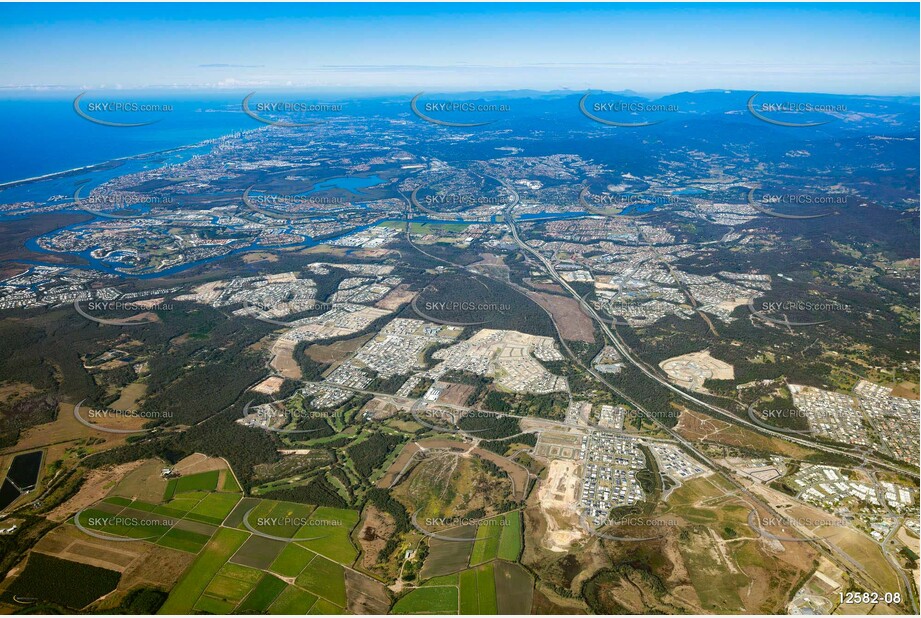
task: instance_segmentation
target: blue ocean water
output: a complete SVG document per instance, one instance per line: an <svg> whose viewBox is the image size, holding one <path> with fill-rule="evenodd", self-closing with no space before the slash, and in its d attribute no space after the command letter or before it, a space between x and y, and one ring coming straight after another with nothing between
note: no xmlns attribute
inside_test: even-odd
<svg viewBox="0 0 921 618"><path fill-rule="evenodd" d="M157 122L141 127L115 127L96 124L78 115L73 108L75 93L29 98L23 96L0 99L0 132L4 137L5 146L0 157L0 184L101 163L114 159L180 147L244 130L259 128L262 124L243 113L239 96L235 94L167 95L142 94L137 96L119 93L117 97L89 92L81 103L81 109L90 110L89 105L112 101L169 106L170 111L153 112L139 111L133 113L121 112L88 111L89 115L106 121L121 122Z"/></svg>

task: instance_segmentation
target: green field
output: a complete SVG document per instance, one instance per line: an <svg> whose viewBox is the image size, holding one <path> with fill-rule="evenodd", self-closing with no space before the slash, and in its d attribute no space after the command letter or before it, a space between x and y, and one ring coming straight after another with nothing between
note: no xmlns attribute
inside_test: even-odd
<svg viewBox="0 0 921 618"><path fill-rule="evenodd" d="M211 581L203 593L205 596L232 603L232 607L234 607L247 596L254 586L252 582L237 579L221 575L217 575Z"/></svg>
<svg viewBox="0 0 921 618"><path fill-rule="evenodd" d="M460 573L460 614L497 614L496 586L493 563L489 563Z"/></svg>
<svg viewBox="0 0 921 618"><path fill-rule="evenodd" d="M165 501L169 501L174 497L178 480L174 478L169 480L165 489L163 499Z"/></svg>
<svg viewBox="0 0 921 618"><path fill-rule="evenodd" d="M241 493L242 490L235 478L233 473L230 469L226 469L224 476L224 481L221 490L227 492Z"/></svg>
<svg viewBox="0 0 921 618"><path fill-rule="evenodd" d="M158 613L163 614L187 614L191 612L197 599L205 591L211 580L226 562L249 537L249 533L227 528L221 528L173 589Z"/></svg>
<svg viewBox="0 0 921 618"><path fill-rule="evenodd" d="M357 558L358 553L351 541L350 532L358 523L360 516L359 511L320 506L312 513L307 524L297 532L296 538L322 537L315 540L298 542L304 547L338 562L345 564L350 564ZM340 522L339 525L325 525L334 522Z"/></svg>
<svg viewBox="0 0 921 618"><path fill-rule="evenodd" d="M151 540L162 546L198 555L168 596L161 610L163 614L204 613L293 613L344 614L347 603L344 565L351 564L358 555L349 535L360 517L356 510L320 507L289 502L243 498L238 494L203 490L216 482L216 474L205 473L178 478L168 493L175 496L159 506L122 497L106 499L81 513L80 524L114 536ZM278 540L250 533L243 524L244 515L251 510L249 522L256 530L275 536L291 536L293 541ZM272 574L296 580L289 584Z"/></svg>
<svg viewBox="0 0 921 618"><path fill-rule="evenodd" d="M232 612L234 605L232 602L225 601L211 597L205 596L201 596L196 602L194 606L195 613L224 614L228 614Z"/></svg>
<svg viewBox="0 0 921 618"><path fill-rule="evenodd" d="M479 604L477 590L477 572L471 568L460 573L460 609L459 613L467 615L475 614L479 614Z"/></svg>
<svg viewBox="0 0 921 618"><path fill-rule="evenodd" d="M220 515L232 509L239 496L232 494L214 494L203 492L192 492L182 501L173 500L164 505L154 505L138 500L132 501L121 498L108 498L94 507L84 510L79 521L84 527L111 535L148 540L163 546L191 553L198 553L207 542L223 519Z"/></svg>
<svg viewBox="0 0 921 618"><path fill-rule="evenodd" d="M304 569L295 581L298 586L341 607L346 607L346 592L343 566L321 556L317 555Z"/></svg>
<svg viewBox="0 0 921 618"><path fill-rule="evenodd" d="M240 499L239 494L217 493L211 493L204 497L186 516L190 518L217 525L221 524L224 520L233 510Z"/></svg>
<svg viewBox="0 0 921 618"><path fill-rule="evenodd" d="M111 496L104 499L103 502L123 507L131 504L132 500L128 498L117 496Z"/></svg>
<svg viewBox="0 0 921 618"><path fill-rule="evenodd" d="M209 536L189 531L172 528L163 536L157 542L159 545L192 553L198 553L207 543L210 538Z"/></svg>
<svg viewBox="0 0 921 618"><path fill-rule="evenodd" d="M314 615L338 615L346 613L345 609L337 606L324 599L319 598L307 614Z"/></svg>
<svg viewBox="0 0 921 618"><path fill-rule="evenodd" d="M253 528L265 534L292 539L298 538L298 531L302 526L299 522L306 521L314 510L313 506L289 502L269 500L260 500L258 504L253 508L248 521ZM238 527L243 528L242 517ZM315 535L303 535L306 537Z"/></svg>
<svg viewBox="0 0 921 618"><path fill-rule="evenodd" d="M171 479L168 485L167 491L169 491L169 485L175 480L176 482L174 492L176 494L199 490L216 490L220 471L214 470L212 471L199 473L180 477L175 479Z"/></svg>
<svg viewBox="0 0 921 618"><path fill-rule="evenodd" d="M286 577L296 577L313 558L316 554L293 543L289 543L282 551L269 568L270 571L274 572Z"/></svg>
<svg viewBox="0 0 921 618"><path fill-rule="evenodd" d="M440 576L432 578L421 585L425 586L459 586L459 577L458 573L453 573L448 575Z"/></svg>
<svg viewBox="0 0 921 618"><path fill-rule="evenodd" d="M287 586L285 582L271 575L266 574L238 607L239 613L255 614L262 613L266 611L279 595Z"/></svg>
<svg viewBox="0 0 921 618"><path fill-rule="evenodd" d="M253 534L232 558L233 562L239 564L260 569L266 569L271 565L286 545L286 542L261 537Z"/></svg>
<svg viewBox="0 0 921 618"><path fill-rule="evenodd" d="M201 499L184 496L183 497L173 498L156 507L155 512L167 514L173 514L180 513L183 515L197 506Z"/></svg>
<svg viewBox="0 0 921 618"><path fill-rule="evenodd" d="M470 564L472 566L478 565L495 559L498 554L501 536L504 535L503 526L497 524L502 522L505 516L500 516L480 523L477 529L476 539L471 553Z"/></svg>
<svg viewBox="0 0 921 618"><path fill-rule="evenodd" d="M467 223L446 222L433 223L411 222L410 227L411 234L435 234L440 231L461 232L471 225ZM379 224L384 227L389 227L402 230L405 226L405 223L401 221L389 221Z"/></svg>
<svg viewBox="0 0 921 618"><path fill-rule="evenodd" d="M279 596L275 602L270 606L269 613L274 614L306 614L317 600L317 597L294 586L288 586Z"/></svg>
<svg viewBox="0 0 921 618"><path fill-rule="evenodd" d="M518 510L505 514L505 521L506 525L503 527L498 550L498 558L512 562L517 562L522 549L522 537L521 514Z"/></svg>
<svg viewBox="0 0 921 618"><path fill-rule="evenodd" d="M413 590L405 596L399 599L395 604L392 611L395 614L458 614L458 589L453 586L432 586L430 587L421 587Z"/></svg>
<svg viewBox="0 0 921 618"><path fill-rule="evenodd" d="M497 614L496 588L494 570L494 564L487 564L477 568L477 595L479 603L479 608L478 613L483 614ZM465 593L463 585L461 588L461 596Z"/></svg>

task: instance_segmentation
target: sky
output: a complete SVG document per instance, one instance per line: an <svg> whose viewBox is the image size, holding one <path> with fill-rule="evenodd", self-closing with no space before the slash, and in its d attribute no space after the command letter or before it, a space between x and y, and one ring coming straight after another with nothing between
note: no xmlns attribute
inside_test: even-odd
<svg viewBox="0 0 921 618"><path fill-rule="evenodd" d="M919 4L844 4L430 4L102 4L73 4L0 4L0 93L21 90L175 88L186 89L303 88L379 92L594 89L631 90L648 94L710 89L909 95L919 95Z"/></svg>

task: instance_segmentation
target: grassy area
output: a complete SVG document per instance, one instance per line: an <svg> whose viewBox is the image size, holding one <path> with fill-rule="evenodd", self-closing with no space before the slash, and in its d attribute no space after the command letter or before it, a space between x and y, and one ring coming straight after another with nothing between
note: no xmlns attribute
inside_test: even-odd
<svg viewBox="0 0 921 618"><path fill-rule="evenodd" d="M517 561L522 549L522 533L521 516L520 512L517 511L505 514L505 525L502 529L502 533L499 544L498 553L498 558L513 562Z"/></svg>
<svg viewBox="0 0 921 618"><path fill-rule="evenodd" d="M339 607L324 599L320 598L315 603L308 613L310 615L338 615L347 613L344 608Z"/></svg>
<svg viewBox="0 0 921 618"><path fill-rule="evenodd" d="M504 517L503 515L480 523L477 529L477 534L471 555L470 561L470 565L473 566L496 559L498 554L501 536L503 535L503 527L499 524Z"/></svg>
<svg viewBox="0 0 921 618"><path fill-rule="evenodd" d="M289 543L282 551L269 568L272 571L286 577L295 577L303 570L304 566L310 562L316 554L294 543Z"/></svg>
<svg viewBox="0 0 921 618"><path fill-rule="evenodd" d="M460 614L497 614L496 588L494 566L491 562L465 571L460 573Z"/></svg>
<svg viewBox="0 0 921 618"><path fill-rule="evenodd" d="M241 493L242 489L241 488L236 480L234 475L230 469L225 470L224 480L222 486L222 491L228 492Z"/></svg>
<svg viewBox="0 0 921 618"><path fill-rule="evenodd" d="M120 496L108 498L83 511L80 517L80 524L110 535L138 539L148 539L164 547L198 555L175 585L160 611L165 614L214 613L295 613L344 614L347 603L344 565L351 564L358 555L349 535L360 519L358 511L280 501L243 498L241 494L201 489L218 483L216 474L205 473L176 479L167 495L174 497L159 505ZM243 525L243 516L251 510L249 524L265 533L295 539L290 541L272 539L250 533ZM279 578L296 578L293 585Z"/></svg>
<svg viewBox="0 0 921 618"><path fill-rule="evenodd" d="M239 501L241 496L237 494L211 493L199 502L187 515L190 519L194 519L217 525L221 524L224 520L233 510L236 505Z"/></svg>
<svg viewBox="0 0 921 618"><path fill-rule="evenodd" d="M157 541L158 545L191 553L197 553L206 545L210 538L209 536L190 531L173 528Z"/></svg>
<svg viewBox="0 0 921 618"><path fill-rule="evenodd" d="M458 588L453 586L427 586L415 589L397 601L391 611L395 614L458 614Z"/></svg>
<svg viewBox="0 0 921 618"><path fill-rule="evenodd" d="M459 585L459 573L453 573L448 575L440 576L432 578L425 582L422 586L455 586Z"/></svg>
<svg viewBox="0 0 921 618"><path fill-rule="evenodd" d="M410 225L410 231L414 234L436 234L440 231L454 232L457 233L464 231L471 224L463 223L448 222L442 223L433 223L417 222L413 221ZM402 230L405 228L405 223L401 221L388 221L380 224L383 227L387 227Z"/></svg>
<svg viewBox="0 0 921 618"><path fill-rule="evenodd" d="M487 564L477 568L477 594L479 605L478 614L497 614L496 587L494 569L494 564ZM460 594L464 595L464 589L462 585Z"/></svg>
<svg viewBox="0 0 921 618"><path fill-rule="evenodd" d="M194 607L195 602L208 586L211 580L228 560L246 540L250 535L245 532L227 528L221 528L173 589L158 613L163 614L189 614Z"/></svg>
<svg viewBox="0 0 921 618"><path fill-rule="evenodd" d="M274 614L290 615L295 614L306 614L308 610L312 607L317 600L316 596L309 593L294 586L288 586L278 597L274 603L270 606L269 613Z"/></svg>
<svg viewBox="0 0 921 618"><path fill-rule="evenodd" d="M298 542L304 547L343 564L351 564L357 557L358 553L351 540L350 535L351 530L357 525L360 515L358 511L347 509L340 509L329 507L318 507L309 518L308 523L299 530L295 538L321 537L315 540ZM338 525L328 525L337 521Z"/></svg>
<svg viewBox="0 0 921 618"><path fill-rule="evenodd" d="M479 613L479 605L477 589L477 572L473 569L469 569L460 573L459 580L460 578L460 614L471 615Z"/></svg>
<svg viewBox="0 0 921 618"><path fill-rule="evenodd" d="M287 586L285 582L271 575L266 574L237 608L240 613L251 614L257 614L265 612L280 594Z"/></svg>
<svg viewBox="0 0 921 618"><path fill-rule="evenodd" d="M294 583L306 590L328 600L341 607L346 607L346 592L343 566L321 556L317 555L304 569Z"/></svg>
<svg viewBox="0 0 921 618"><path fill-rule="evenodd" d="M216 490L220 472L219 470L210 471L179 477L176 481L174 493L180 493L199 490Z"/></svg>

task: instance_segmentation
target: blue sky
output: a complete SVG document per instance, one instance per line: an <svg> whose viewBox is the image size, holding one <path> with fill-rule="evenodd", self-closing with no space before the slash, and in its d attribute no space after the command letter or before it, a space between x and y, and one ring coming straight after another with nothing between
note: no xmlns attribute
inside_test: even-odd
<svg viewBox="0 0 921 618"><path fill-rule="evenodd" d="M590 88L658 93L715 88L870 94L919 94L919 6L915 4L611 4L363 4L307 5L229 4L157 5L133 4L0 4L0 88L58 87L84 89L158 87L199 88L298 88L406 92L428 91Z"/></svg>

